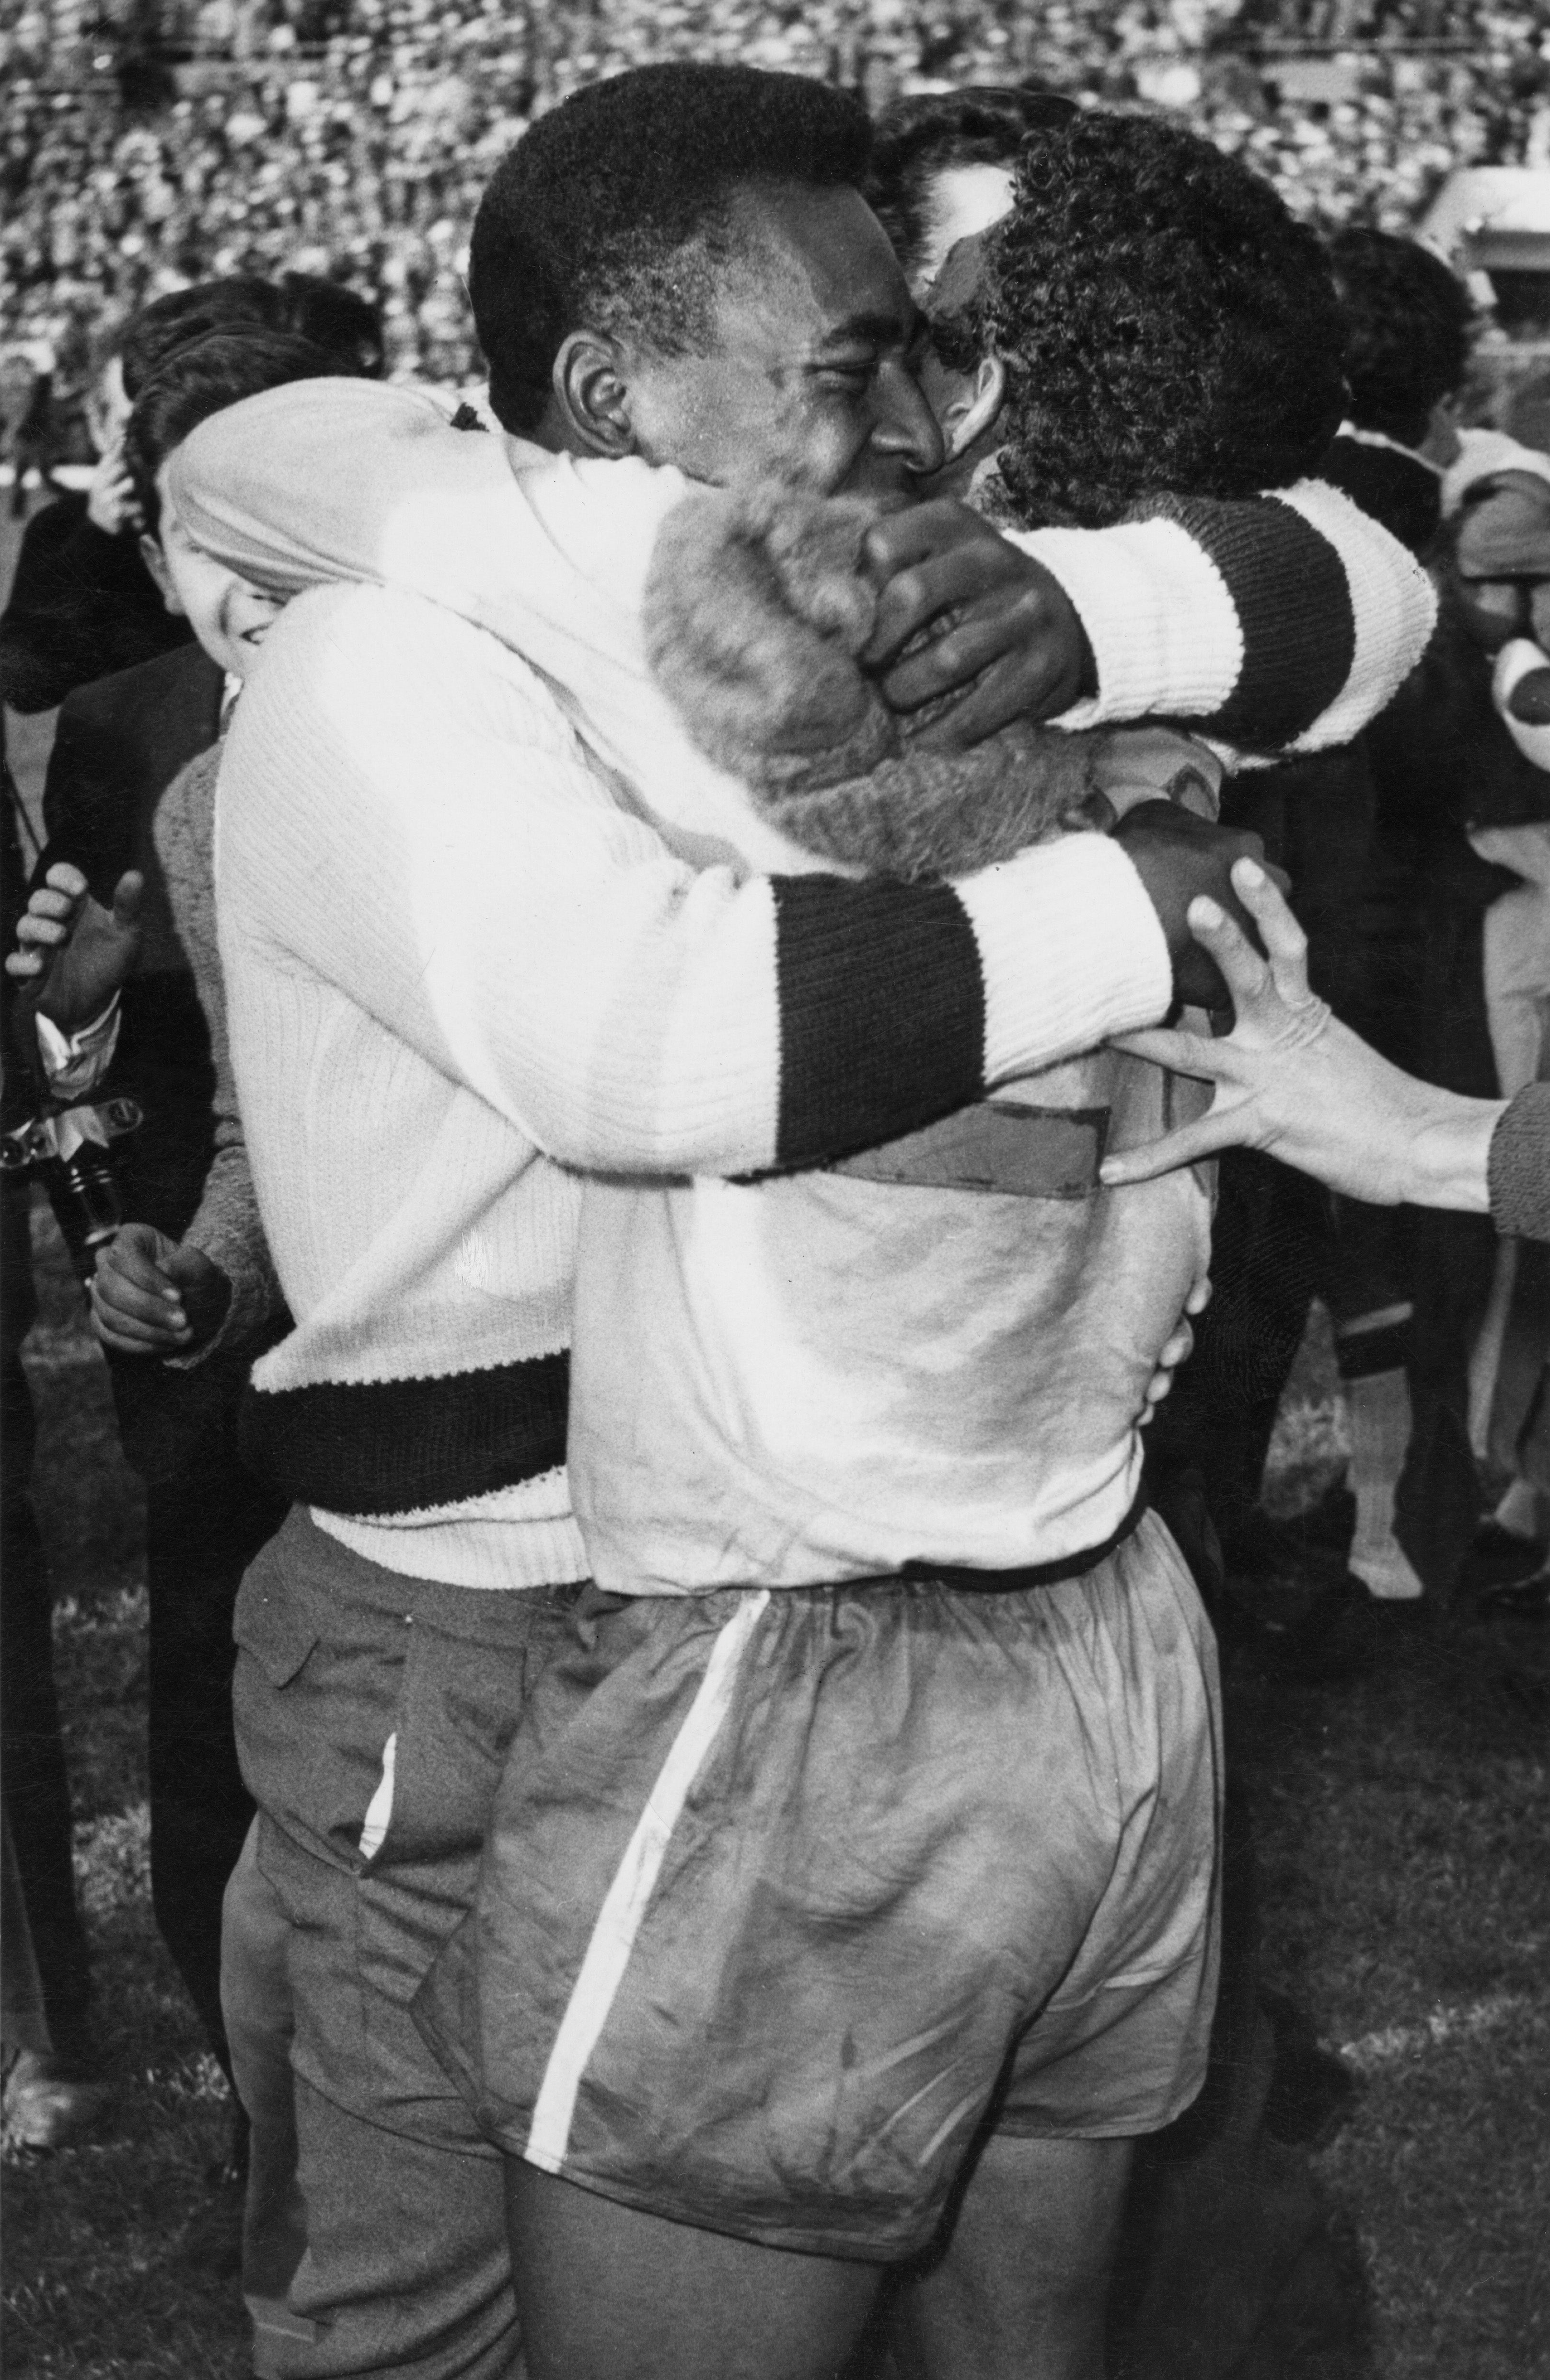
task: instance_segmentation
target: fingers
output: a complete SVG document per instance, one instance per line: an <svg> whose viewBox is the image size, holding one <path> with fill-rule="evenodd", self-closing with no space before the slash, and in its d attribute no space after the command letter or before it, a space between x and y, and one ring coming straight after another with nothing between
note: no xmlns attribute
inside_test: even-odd
<svg viewBox="0 0 1550 2380"><path fill-rule="evenodd" d="M1239 1077L1236 1055L1229 1042L1208 1038L1204 1036L1159 1027L1144 1029L1114 1038L1112 1047L1173 1071L1200 1078L1232 1083Z"/></svg>
<svg viewBox="0 0 1550 2380"><path fill-rule="evenodd" d="M46 889L40 889L33 892L18 924L18 929L30 922L46 921L67 926L79 909L84 895L75 895Z"/></svg>
<svg viewBox="0 0 1550 2380"><path fill-rule="evenodd" d="M1284 885L1274 881L1271 873L1251 859L1237 861L1231 871L1234 889L1253 917L1268 954L1279 994L1291 1005L1299 1005L1313 997L1307 983L1307 937L1284 898Z"/></svg>
<svg viewBox="0 0 1550 2380"><path fill-rule="evenodd" d="M43 884L33 891L17 927L18 944L31 945L34 949L57 948L67 941L81 903L88 897L88 884L80 870L67 863L56 863L47 873Z"/></svg>
<svg viewBox="0 0 1550 2380"><path fill-rule="evenodd" d="M1188 1321L1182 1320L1165 1342L1157 1356L1158 1370L1170 1371L1178 1367L1193 1351L1194 1334Z"/></svg>
<svg viewBox="0 0 1550 2380"><path fill-rule="evenodd" d="M130 869L120 878L113 893L113 914L115 924L124 930L132 930L138 928L144 894L144 877L140 871Z"/></svg>
<svg viewBox="0 0 1550 2380"><path fill-rule="evenodd" d="M1213 1293L1213 1283L1208 1276L1203 1276L1193 1286L1185 1302L1185 1313L1191 1316L1197 1316L1205 1311L1210 1304Z"/></svg>
<svg viewBox="0 0 1550 2380"><path fill-rule="evenodd" d="M36 950L57 948L69 940L70 920L59 921L48 916L28 912L18 921L17 930L18 946L30 946Z"/></svg>
<svg viewBox="0 0 1550 2380"><path fill-rule="evenodd" d="M23 981L33 979L43 972L44 961L41 953L35 951L18 950L8 954L5 961L5 971L13 980Z"/></svg>
<svg viewBox="0 0 1550 2380"><path fill-rule="evenodd" d="M934 554L889 579L879 595L873 634L862 657L865 666L879 669L893 663L905 645L941 613L971 605L987 594L987 559L978 548L961 547L945 553ZM908 688L921 674L921 668L949 638L941 638L901 665L901 683ZM924 692L899 698L899 708L912 708L926 697ZM926 694L936 689L927 684Z"/></svg>
<svg viewBox="0 0 1550 2380"><path fill-rule="evenodd" d="M1105 1158L1099 1168L1100 1180L1108 1187L1125 1186L1156 1179L1167 1172L1218 1154L1225 1148L1239 1145L1241 1136L1235 1126L1237 1110L1219 1111L1214 1108L1208 1114L1156 1140Z"/></svg>
<svg viewBox="0 0 1550 2380"><path fill-rule="evenodd" d="M125 1352L139 1354L175 1350L191 1335L179 1291L157 1260L169 1247L150 1227L129 1225L99 1255L96 1272L90 1288L93 1327L103 1342Z"/></svg>
<svg viewBox="0 0 1550 2380"><path fill-rule="evenodd" d="M963 543L980 541L989 533L983 520L951 499L938 499L891 513L872 526L862 544L862 565L879 587L916 563Z"/></svg>
<svg viewBox="0 0 1550 2380"><path fill-rule="evenodd" d="M111 1311L101 1306L94 1295L91 1302L91 1326L94 1336L104 1348L124 1355L163 1357L182 1352L188 1340L187 1327L176 1332L163 1326L147 1330L132 1321L119 1319Z"/></svg>
<svg viewBox="0 0 1550 2380"><path fill-rule="evenodd" d="M1234 1007L1241 1014L1274 987L1271 970L1233 919L1210 895L1199 894L1190 903L1186 915L1192 936L1211 956L1225 981ZM1240 860L1234 864L1234 880L1238 868L1256 867L1254 862Z"/></svg>
<svg viewBox="0 0 1550 2380"><path fill-rule="evenodd" d="M951 626L890 667L880 682L882 694L894 710L910 711L940 693L975 678L1009 650L1005 615L979 610L959 618ZM923 600L916 625L921 625L951 606L957 599L946 594L926 606ZM880 660L906 639L894 636L877 656ZM885 618L884 606L879 606L879 623Z"/></svg>

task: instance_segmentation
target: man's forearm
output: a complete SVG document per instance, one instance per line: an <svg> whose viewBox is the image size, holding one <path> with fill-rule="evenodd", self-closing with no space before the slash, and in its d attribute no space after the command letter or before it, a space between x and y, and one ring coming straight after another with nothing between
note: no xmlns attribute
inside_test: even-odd
<svg viewBox="0 0 1550 2380"><path fill-rule="evenodd" d="M737 881L726 868L689 871L606 797L528 674L462 623L412 600L359 589L305 599L279 623L233 727L222 780L222 915L229 983L245 977L244 948L255 940L377 1017L441 1072L466 1084L552 1156L584 1170L723 1173L816 1165L934 1121L1002 1080L1161 1015L1172 996L1169 948L1156 910L1125 853L1100 836L1070 837L955 885L858 884L816 875Z"/></svg>
<svg viewBox="0 0 1550 2380"><path fill-rule="evenodd" d="M1347 742L1387 705L1424 650L1435 619L1435 596L1426 574L1397 540L1327 484L1309 480L1291 490L1239 503L1163 497L1141 518L1102 530L1048 529L1014 533L1014 541L1049 569L1071 596L1096 658L1098 694L1065 714L1060 723L1072 728L1149 716L1171 718L1245 751L1313 750Z"/></svg>

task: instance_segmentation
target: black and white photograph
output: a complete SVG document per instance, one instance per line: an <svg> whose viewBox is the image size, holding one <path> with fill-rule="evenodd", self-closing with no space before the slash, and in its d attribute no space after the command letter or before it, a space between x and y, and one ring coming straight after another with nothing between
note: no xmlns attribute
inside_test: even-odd
<svg viewBox="0 0 1550 2380"><path fill-rule="evenodd" d="M1550 2329L1550 0L0 0L0 2367L15 2380L1546 2380Z"/></svg>

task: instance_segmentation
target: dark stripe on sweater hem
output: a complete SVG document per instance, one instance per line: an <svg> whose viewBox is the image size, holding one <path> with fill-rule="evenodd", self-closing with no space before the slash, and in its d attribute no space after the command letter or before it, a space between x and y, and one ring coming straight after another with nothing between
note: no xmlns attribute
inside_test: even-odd
<svg viewBox="0 0 1550 2380"><path fill-rule="evenodd" d="M980 1096L984 1088L985 993L977 945L969 916L948 885L859 884L823 876L774 879L781 1075L775 1163L784 1170L826 1162L926 1125Z"/></svg>
<svg viewBox="0 0 1550 2380"><path fill-rule="evenodd" d="M1338 698L1349 677L1355 657L1355 614L1345 566L1337 548L1288 504L1272 500L1221 503L1165 497L1153 510L1178 522L1205 551L1225 580L1240 618L1244 655L1234 690L1217 710L1188 722L1229 741L1260 751L1283 747L1305 732Z"/></svg>
<svg viewBox="0 0 1550 2380"><path fill-rule="evenodd" d="M320 1382L273 1391L249 1387L239 1414L239 1450L249 1469L297 1501L347 1517L387 1517L470 1500L537 1477L565 1462L570 1357L563 1352L467 1374L359 1383Z"/></svg>

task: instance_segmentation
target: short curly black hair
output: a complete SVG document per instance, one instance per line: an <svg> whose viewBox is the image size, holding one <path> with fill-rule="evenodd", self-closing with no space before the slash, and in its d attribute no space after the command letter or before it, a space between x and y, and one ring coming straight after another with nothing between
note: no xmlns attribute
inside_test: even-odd
<svg viewBox="0 0 1550 2380"><path fill-rule="evenodd" d="M1440 259L1415 241L1371 228L1350 227L1330 239L1329 253L1347 332L1346 365L1353 422L1414 447L1424 438L1432 411L1439 401L1457 393L1466 376L1474 311L1464 285Z"/></svg>
<svg viewBox="0 0 1550 2380"><path fill-rule="evenodd" d="M548 399L554 359L571 331L630 329L661 354L690 353L708 336L718 273L736 250L732 199L738 188L770 180L817 188L865 187L870 158L871 121L854 98L807 78L733 66L675 62L632 70L578 91L531 126L502 162L480 200L472 237L468 283L476 326L490 372L490 407L507 429L530 431L539 425Z"/></svg>
<svg viewBox="0 0 1550 2380"><path fill-rule="evenodd" d="M1011 497L1029 517L1097 526L1113 521L1159 492L1232 498L1290 483L1317 468L1344 412L1343 335L1329 264L1317 236L1294 219L1269 184L1201 138L1155 118L1085 112L1027 140L1020 156L1015 209L987 237L986 281L973 314L937 334L949 361L995 347L1009 367L1000 468Z"/></svg>
<svg viewBox="0 0 1550 2380"><path fill-rule="evenodd" d="M907 278L915 279L930 233L936 178L953 168L973 165L1014 166L1024 140L1031 134L1064 122L1074 111L1074 102L1056 92L1020 86L970 85L945 91L909 95L893 103L878 119L867 197L887 230Z"/></svg>

